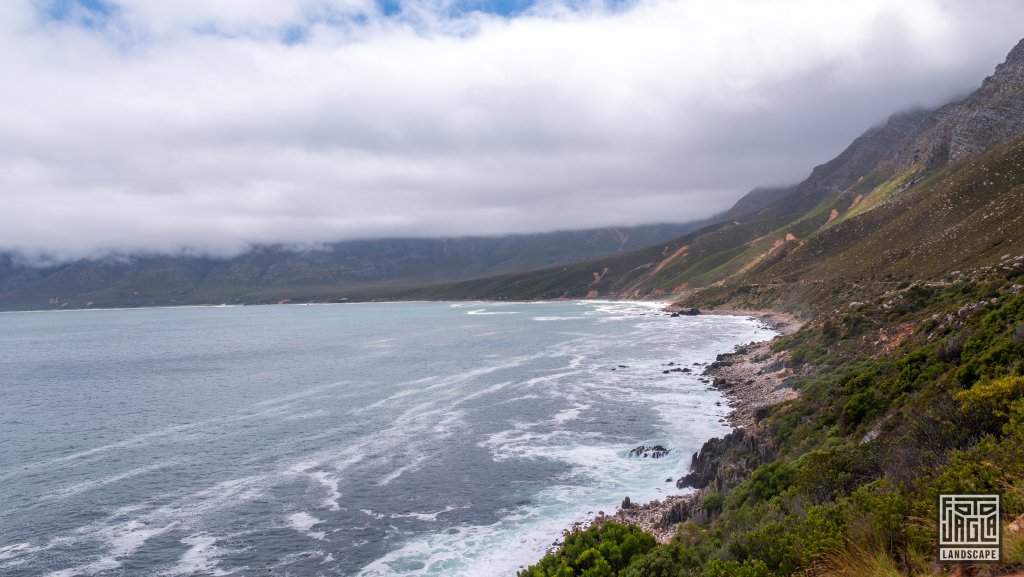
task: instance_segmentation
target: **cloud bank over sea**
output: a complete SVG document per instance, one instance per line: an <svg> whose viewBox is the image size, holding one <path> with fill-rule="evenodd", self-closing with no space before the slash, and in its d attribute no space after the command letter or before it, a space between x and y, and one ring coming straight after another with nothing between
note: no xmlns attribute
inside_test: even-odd
<svg viewBox="0 0 1024 577"><path fill-rule="evenodd" d="M843 2L787 0L592 2L285 0L203 2L196 0L11 0L0 4L0 63L5 74L0 106L0 250L65 259L109 253L156 252L231 255L261 243L321 243L354 238L514 233L698 219L724 209L753 186L794 182L834 155L864 128L899 110L939 105L968 91L992 70L1018 38L1024 5L1008 1L958 3L936 0Z"/></svg>

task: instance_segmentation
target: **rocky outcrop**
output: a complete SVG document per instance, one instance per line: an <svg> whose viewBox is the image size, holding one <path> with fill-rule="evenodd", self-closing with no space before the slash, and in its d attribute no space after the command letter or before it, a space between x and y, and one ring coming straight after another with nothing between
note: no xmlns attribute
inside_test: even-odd
<svg viewBox="0 0 1024 577"><path fill-rule="evenodd" d="M663 500L656 500L642 504L633 503L627 496L624 500L623 505L615 514L607 515L601 512L591 521L595 525L600 525L608 521L612 521L634 525L654 535L657 541L663 544L669 542L676 532L675 525L663 522L667 511L671 511L694 498L693 495L678 495L667 497Z"/></svg>
<svg viewBox="0 0 1024 577"><path fill-rule="evenodd" d="M994 74L986 78L980 88L962 100L945 105L923 119L914 134L913 142L898 156L896 168L901 170L918 164L927 167L944 164L980 155L994 145L1024 132L1024 39L1010 51L1004 62L996 67Z"/></svg>
<svg viewBox="0 0 1024 577"><path fill-rule="evenodd" d="M721 493L737 485L751 473L757 466L774 458L775 452L773 443L762 435L750 433L747 429L737 428L722 438L714 438L706 442L700 450L691 459L690 472L677 481L677 487L711 488Z"/></svg>
<svg viewBox="0 0 1024 577"><path fill-rule="evenodd" d="M704 497L707 491L701 490L686 496L687 498L674 501L667 507L662 509L660 518L655 522L655 526L661 528L670 528L687 521L691 521L695 523L702 523L708 519L709 514L703 505Z"/></svg>
<svg viewBox="0 0 1024 577"><path fill-rule="evenodd" d="M651 458L657 459L667 455L671 450L659 444L652 446L648 446L640 445L629 451L628 457Z"/></svg>

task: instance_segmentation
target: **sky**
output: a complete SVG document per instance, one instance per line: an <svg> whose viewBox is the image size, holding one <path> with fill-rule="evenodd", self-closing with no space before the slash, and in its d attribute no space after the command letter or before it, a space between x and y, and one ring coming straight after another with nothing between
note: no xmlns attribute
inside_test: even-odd
<svg viewBox="0 0 1024 577"><path fill-rule="evenodd" d="M234 255L260 243L305 247L352 238L481 235L695 220L721 211L755 186L795 183L841 151L855 136L900 110L941 105L978 87L1024 33L1024 3L1013 0L351 0L3 0L0 4L0 248L40 262L136 253Z"/></svg>

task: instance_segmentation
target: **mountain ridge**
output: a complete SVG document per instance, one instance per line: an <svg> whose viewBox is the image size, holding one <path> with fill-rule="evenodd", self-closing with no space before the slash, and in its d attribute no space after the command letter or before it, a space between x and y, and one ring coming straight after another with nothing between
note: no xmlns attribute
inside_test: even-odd
<svg viewBox="0 0 1024 577"><path fill-rule="evenodd" d="M314 300L327 293L332 300L374 298L374 286L385 292L392 286L414 286L539 268L553 263L574 262L644 246L700 226L701 222L647 225L494 237L406 238L343 241L301 251L279 246L260 246L235 257L147 255L110 256L35 267L14 253L0 254L0 309L33 309L176 305L180 304L263 303L292 299ZM352 289L356 295L345 296Z"/></svg>
<svg viewBox="0 0 1024 577"><path fill-rule="evenodd" d="M914 275L938 279L954 262L956 267L991 264L1004 252L1024 249L1024 238L1012 232L1021 226L1021 170L1024 127L1024 40L1020 41L977 90L963 98L932 110L918 110L894 114L882 125L868 129L832 160L813 168L805 180L754 211L730 210L732 217L650 248L530 274L518 274L450 286L446 290L467 298L514 298L657 297L678 299L687 304L761 306L783 305L793 313L838 300L831 284L858 280L881 291ZM942 253L942 238L948 246L963 246L964 254ZM764 194L756 191L736 203L738 208Z"/></svg>

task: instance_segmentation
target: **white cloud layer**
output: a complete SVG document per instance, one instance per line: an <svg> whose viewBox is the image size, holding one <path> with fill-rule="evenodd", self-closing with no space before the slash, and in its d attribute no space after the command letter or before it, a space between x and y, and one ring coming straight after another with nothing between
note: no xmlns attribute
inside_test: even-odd
<svg viewBox="0 0 1024 577"><path fill-rule="evenodd" d="M114 252L189 250L229 255L254 243L324 242L359 237L487 234L695 219L723 210L754 185L796 182L867 128L902 108L939 105L976 87L1020 37L1024 4L1014 1L846 0L649 0L611 9L598 4L541 3L514 18L466 11L446 0L411 1L389 16L368 0L107 0L108 14L65 0L0 2L0 249L68 258Z"/></svg>

